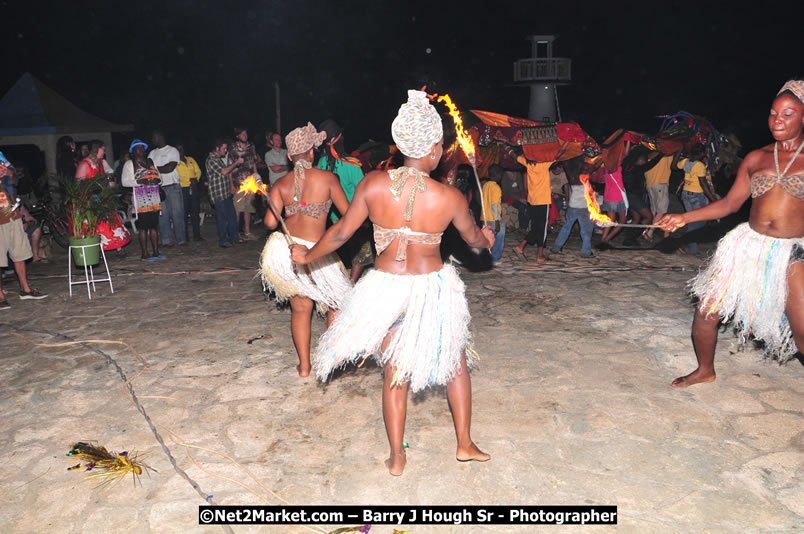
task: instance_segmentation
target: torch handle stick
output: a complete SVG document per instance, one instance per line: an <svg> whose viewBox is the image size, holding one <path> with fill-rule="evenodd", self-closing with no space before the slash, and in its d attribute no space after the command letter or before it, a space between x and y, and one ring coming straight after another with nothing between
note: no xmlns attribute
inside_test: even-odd
<svg viewBox="0 0 804 534"><path fill-rule="evenodd" d="M281 225L286 239L289 245L294 245L296 244L291 235L282 216L280 211L275 205L268 192L266 187L263 191L270 206L279 221ZM315 282L312 277L311 271L309 265L304 265L304 271L315 285ZM294 265L294 273L295 271L295 263Z"/></svg>
<svg viewBox="0 0 804 534"><path fill-rule="evenodd" d="M474 162L472 162L472 168L474 172L474 176L476 180L476 183L478 187L478 192L480 196L481 212L481 214L485 214L483 203L483 196L481 184L479 178L476 167Z"/></svg>
<svg viewBox="0 0 804 534"><path fill-rule="evenodd" d="M272 210L280 223L287 241L289 245L296 244L291 235L280 212L277 208L270 196L266 187L263 191L267 200Z"/></svg>
<svg viewBox="0 0 804 534"><path fill-rule="evenodd" d="M481 207L481 218L486 214L485 209L483 203L483 194L482 189L477 171L475 160L473 157L471 160L472 167L478 188L478 192L480 196L479 198ZM491 248L486 249L491 253ZM485 223L485 219L483 222Z"/></svg>
<svg viewBox="0 0 804 534"><path fill-rule="evenodd" d="M657 224L639 224L619 223L614 223L613 226L625 227L640 228L661 228L661 226Z"/></svg>

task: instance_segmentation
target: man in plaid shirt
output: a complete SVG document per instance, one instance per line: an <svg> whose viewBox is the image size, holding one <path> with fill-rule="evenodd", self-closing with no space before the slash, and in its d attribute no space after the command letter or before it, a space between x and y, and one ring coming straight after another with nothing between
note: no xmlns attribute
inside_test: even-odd
<svg viewBox="0 0 804 534"><path fill-rule="evenodd" d="M228 150L228 141L219 138L214 145L214 149L208 156L205 163L208 179L208 189L210 201L214 206L216 223L219 239L219 245L225 249L236 243L241 243L239 235L233 200L235 189L231 180L231 174L234 168L243 163L242 158L233 161L231 165L226 166L225 160Z"/></svg>

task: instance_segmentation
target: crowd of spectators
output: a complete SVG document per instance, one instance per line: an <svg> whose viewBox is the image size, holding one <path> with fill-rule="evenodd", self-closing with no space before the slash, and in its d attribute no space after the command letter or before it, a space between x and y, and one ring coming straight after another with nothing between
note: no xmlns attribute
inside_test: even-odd
<svg viewBox="0 0 804 534"><path fill-rule="evenodd" d="M735 155L726 165L711 166L703 146L695 146L687 153L663 154L640 147L632 148L617 167L609 170L599 157L595 165L582 156L539 163L529 161L520 150L506 145L510 158L521 165L519 171L491 165L478 190L471 166L462 165L445 172L445 181L458 187L465 195L476 222L492 227L496 240L489 257L494 264L502 262L506 235L517 229L525 234L512 250L523 257L527 246L536 246L536 262L544 262L550 257L544 253L553 232L551 254L562 254L576 222L579 227L581 240L580 257L594 257L593 234L600 234L596 248L611 247L614 239L623 236L617 247L653 247L668 236L661 231L599 226L590 219L583 180L586 176L602 202L600 210L619 223L649 224L658 221L664 214L699 208L715 200L734 178L739 162ZM206 156L197 159L186 153L184 143L169 144L162 130L153 130L149 144L136 138L110 166L105 156L103 143L96 141L77 143L66 135L57 142L56 168L61 175L78 179L100 173L109 175L109 187L121 187L121 210L127 213L137 234L143 261L166 260L161 248L186 245L190 241L203 241L201 225L205 217L214 216L219 246L226 248L256 238L253 227L261 222L268 207L264 196L239 192L241 184L249 177L266 190L291 169L281 133L266 131L264 157L260 155L245 128L234 128L232 136L216 139ZM319 128L327 133L327 141L320 152L318 167L336 172L348 198L363 176L367 162L345 156L342 131L335 121L327 120ZM352 266L353 281L373 259L373 251L363 235L353 247L344 247L345 263ZM23 205L18 216L32 246L32 261L48 261L39 255L40 226ZM683 239L675 240L679 253L698 254L699 229L707 223L690 224ZM110 245L121 251L128 240L123 238ZM381 164L387 169L396 165L393 155ZM123 225L119 221L111 223L110 233ZM16 171L18 178L26 172L22 163ZM449 250L449 229L443 241ZM739 149L739 142L732 140L730 147ZM332 212L331 221L336 221L339 214Z"/></svg>

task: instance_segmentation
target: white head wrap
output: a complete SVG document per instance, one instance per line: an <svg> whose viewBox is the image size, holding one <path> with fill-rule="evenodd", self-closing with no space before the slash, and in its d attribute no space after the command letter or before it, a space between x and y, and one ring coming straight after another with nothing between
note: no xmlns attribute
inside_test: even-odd
<svg viewBox="0 0 804 534"><path fill-rule="evenodd" d="M426 93L422 91L408 90L408 102L401 106L397 115L392 124L392 136L399 150L406 156L413 158L421 158L429 154L433 145L439 142L443 134L442 121L434 106L429 103Z"/></svg>

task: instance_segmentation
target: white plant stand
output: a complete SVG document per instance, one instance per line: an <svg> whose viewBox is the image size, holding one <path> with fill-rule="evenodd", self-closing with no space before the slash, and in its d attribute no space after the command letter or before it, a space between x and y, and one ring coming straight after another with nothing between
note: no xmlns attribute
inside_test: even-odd
<svg viewBox="0 0 804 534"><path fill-rule="evenodd" d="M68 250L68 270L69 292L72 297L72 285L86 284L89 299L92 300L91 292L96 290L96 283L108 282L112 293L114 293L112 282L105 255L101 243L86 245L69 245ZM72 276L72 268L73 258L71 253L72 249L80 249L84 250L92 247L99 247L100 253L107 276L106 278L95 278L94 273L93 266L84 265L84 270L85 280L80 280L80 270L77 276L79 279L78 281L73 281Z"/></svg>

